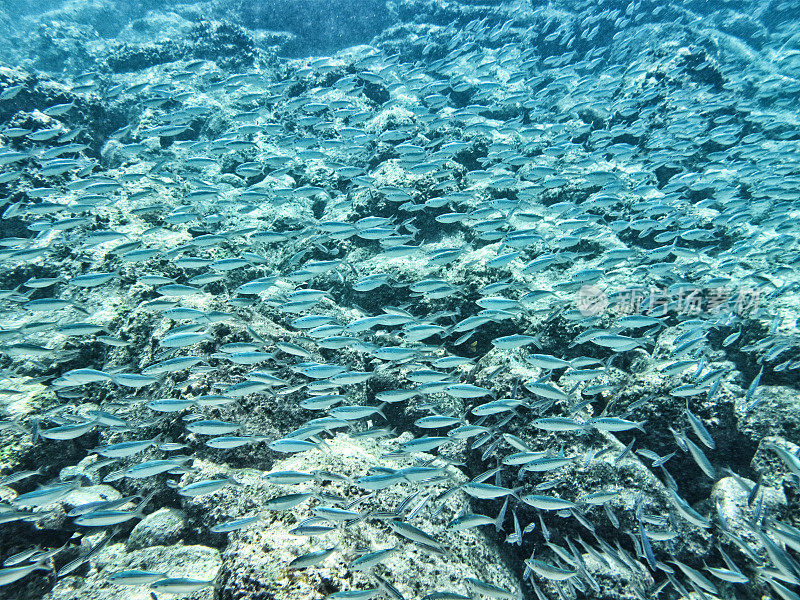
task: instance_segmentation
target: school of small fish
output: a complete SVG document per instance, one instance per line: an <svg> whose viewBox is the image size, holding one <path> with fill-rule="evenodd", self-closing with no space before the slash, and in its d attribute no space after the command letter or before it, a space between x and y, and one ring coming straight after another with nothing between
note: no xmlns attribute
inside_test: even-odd
<svg viewBox="0 0 800 600"><path fill-rule="evenodd" d="M758 414L760 385L797 385L800 353L797 331L800 191L800 70L757 61L758 78L697 45L654 56L642 1L611 8L590 2L580 21L561 20L547 7L499 24L486 19L431 29L410 45L380 44L351 48L333 57L291 60L241 73L224 73L210 60L184 60L143 71L132 85L100 72L71 77L66 101L17 112L0 126L2 207L0 341L4 444L27 442L64 462L0 473L0 526L37 526L87 479L63 469L91 457L91 470L123 497L72 507L65 524L79 537L103 533L91 551L65 563L59 546L0 553L0 587L26 578L75 576L112 540L123 540L135 523L160 506L242 485L235 477L198 478L192 462L201 458L230 466L259 445L271 459L324 448L333 436L379 440L387 455L407 461L407 469L377 468L353 478L326 472L276 471L263 463L264 479L287 489L253 512L212 526L209 533L230 534L258 526L263 514L311 502L313 517L299 522L292 534L319 540L319 550L297 556L285 569L312 569L332 560L372 575L373 587L335 590L330 599L407 598L380 564L411 546L446 554L445 533L481 527L520 560L517 590L468 576L459 588L427 589L424 600L603 597L586 557L628 574L633 598L800 597L800 529L796 515L768 515L761 482L751 480L719 449L719 406L739 395L743 413ZM638 460L671 502L660 507L646 489L635 489L633 504L617 503L629 490L602 484L588 491L570 483L576 471L601 464L612 471ZM157 570L117 571L108 583L177 596L216 586L219 581L187 578L166 564ZM727 523L721 510L686 490L697 479L710 485L726 476L738 481L752 510L745 534ZM130 122L106 136L99 157L77 120L90 97L126 109ZM383 522L388 545L346 557L326 536L375 520ZM684 530L711 536L708 551L691 562L675 559L668 545ZM797 446L769 443L767 447L791 490L800 474ZM36 81L14 82L12 69L0 70L0 105L34 97ZM457 494L464 511L442 532L426 526L425 516ZM399 483L414 491L391 513L371 511L370 500ZM257 420L255 406L269 401L296 416L296 429ZM441 464L457 465L469 479L437 495L424 489L447 480ZM326 495L320 485L331 478L348 487L348 497Z"/></svg>

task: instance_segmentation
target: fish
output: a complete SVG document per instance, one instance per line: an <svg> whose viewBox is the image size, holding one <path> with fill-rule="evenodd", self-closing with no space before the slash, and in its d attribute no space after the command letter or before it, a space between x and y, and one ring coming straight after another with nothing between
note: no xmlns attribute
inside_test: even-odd
<svg viewBox="0 0 800 600"><path fill-rule="evenodd" d="M75 482L59 483L41 487L36 490L19 495L12 501L14 505L26 508L31 508L47 506L61 500L74 490L80 487L79 483Z"/></svg>
<svg viewBox="0 0 800 600"><path fill-rule="evenodd" d="M513 600L518 596L513 592L487 582L472 577L468 577L464 579L467 586L474 594L494 598L499 598L507 600Z"/></svg>
<svg viewBox="0 0 800 600"><path fill-rule="evenodd" d="M546 579L556 581L565 581L577 575L577 570L561 568L533 558L531 558L525 561L525 565L538 575Z"/></svg>
<svg viewBox="0 0 800 600"><path fill-rule="evenodd" d="M643 426L645 422L635 422L625 419L617 417L598 417L587 420L587 426L589 426L602 431L617 432L627 431L634 428L644 432Z"/></svg>
<svg viewBox="0 0 800 600"><path fill-rule="evenodd" d="M208 479L195 482L177 488L177 493L182 496L189 497L197 497L202 495L211 494L219 490L228 485L239 485L239 483L232 478L228 476L217 479Z"/></svg>
<svg viewBox="0 0 800 600"><path fill-rule="evenodd" d="M183 465L189 459L175 458L170 459L158 459L143 461L129 467L122 472L122 475L134 479L140 479L147 478L170 471Z"/></svg>
<svg viewBox="0 0 800 600"><path fill-rule="evenodd" d="M395 520L391 520L388 524L391 529L400 536L418 544L435 549L439 549L441 545L435 538L422 530L406 522Z"/></svg>
<svg viewBox="0 0 800 600"><path fill-rule="evenodd" d="M462 488L467 494L473 497L481 499L495 499L509 495L514 495L515 491L511 489L484 483L470 482L463 485Z"/></svg>
<svg viewBox="0 0 800 600"><path fill-rule="evenodd" d="M101 447L95 447L92 451L108 458L120 458L134 455L158 443L161 438L161 434L155 437L147 440L130 440L125 442L121 442Z"/></svg>
<svg viewBox="0 0 800 600"><path fill-rule="evenodd" d="M136 518L140 519L144 518L144 509L156 492L152 492L142 499L134 511L110 509L106 508L87 512L76 517L73 521L76 525L87 527L108 527L118 525L132 519Z"/></svg>
<svg viewBox="0 0 800 600"><path fill-rule="evenodd" d="M300 569L312 567L322 564L338 549L334 546L329 548L304 554L290 561L288 567L291 569Z"/></svg>
<svg viewBox="0 0 800 600"><path fill-rule="evenodd" d="M108 576L108 580L115 585L148 585L157 581L167 578L166 574L162 572L147 571L141 570L126 570L113 572Z"/></svg>
<svg viewBox="0 0 800 600"><path fill-rule="evenodd" d="M163 593L178 594L188 594L208 587L212 587L216 584L215 580L203 580L179 577L172 578L166 577L150 583L149 588L154 591Z"/></svg>
<svg viewBox="0 0 800 600"><path fill-rule="evenodd" d="M562 510L576 507L577 506L574 502L564 499L552 496L531 494L519 497L521 501L539 510Z"/></svg>
<svg viewBox="0 0 800 600"><path fill-rule="evenodd" d="M45 564L48 561L45 560L29 565L10 567L4 567L0 568L0 586L13 583L23 578L37 570L50 570L50 567Z"/></svg>
<svg viewBox="0 0 800 600"><path fill-rule="evenodd" d="M394 546L367 553L355 559L349 563L348 568L355 571L369 571L387 558L397 553L401 548Z"/></svg>

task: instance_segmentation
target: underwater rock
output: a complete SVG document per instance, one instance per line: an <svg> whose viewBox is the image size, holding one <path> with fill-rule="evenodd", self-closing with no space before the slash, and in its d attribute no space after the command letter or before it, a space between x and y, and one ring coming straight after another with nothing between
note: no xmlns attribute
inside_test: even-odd
<svg viewBox="0 0 800 600"><path fill-rule="evenodd" d="M70 492L63 500L64 505L68 508L74 508L84 504L101 501L110 500L115 500L123 498L119 491L108 485L101 484L99 485L85 486Z"/></svg>
<svg viewBox="0 0 800 600"><path fill-rule="evenodd" d="M112 40L116 43L123 43L135 45L159 43L169 40L176 40L185 36L195 22L189 15L182 14L177 10L166 11L160 10L151 10L127 22L123 30ZM174 9L180 9L177 5Z"/></svg>
<svg viewBox="0 0 800 600"><path fill-rule="evenodd" d="M55 9L44 12L37 16L37 20L51 23L55 22L76 23L90 28L103 38L116 37L126 20L126 6L110 0L68 0Z"/></svg>
<svg viewBox="0 0 800 600"><path fill-rule="evenodd" d="M742 539L749 539L754 548L758 547L757 538L748 532L748 523L757 515L768 520L781 518L788 505L787 497L782 489L763 485L759 489L754 482L744 478L724 477L715 483L711 498L717 508L717 514L724 522L732 534Z"/></svg>
<svg viewBox="0 0 800 600"><path fill-rule="evenodd" d="M76 94L70 86L44 75L0 65L0 85L13 88L21 86L20 91L10 98L0 103L0 118L8 121L11 126L27 129L48 129L54 127L61 129L64 135L77 130L74 142L87 143L90 147L90 155L98 152L102 141L112 131L123 123L124 115L92 95ZM62 106L70 107L65 113L51 116L46 114L48 107Z"/></svg>
<svg viewBox="0 0 800 600"><path fill-rule="evenodd" d="M101 41L96 31L89 25L76 23L66 20L49 21L45 20L31 25L31 38L33 51L29 50L30 55L23 65L29 65L35 69L54 74L70 71L84 72L92 69L95 65L94 45Z"/></svg>
<svg viewBox="0 0 800 600"><path fill-rule="evenodd" d="M157 510L149 514L136 524L128 536L126 546L128 550L136 550L152 546L168 546L178 543L187 526L185 513L177 509L166 507Z"/></svg>
<svg viewBox="0 0 800 600"><path fill-rule="evenodd" d="M335 497L348 497L353 481L373 468L400 468L416 461L383 459L384 443L364 441L356 444L348 435L339 435L327 441L325 448L291 456L273 463L269 472L283 471L320 472L320 483L297 486L276 485L265 482L258 471L229 472L242 486L229 486L208 496L186 499L185 504L188 513L202 519L205 528L248 516L260 516L259 521L245 528L230 533L223 555L222 596L234 598L258 598L267 595L276 598L320 598L332 592L370 586L366 573L344 566L365 552L398 546L404 550L382 561L377 572L388 575L405 597L423 595L433 590L464 593L465 577L474 577L509 590L518 589L517 578L506 565L504 557L488 536L476 529L447 533L444 527L457 516L462 504L459 492L447 499L435 500L436 496L465 481L460 472L433 458L433 463L442 469L442 482L420 489L414 484L406 483L365 500L356 509L368 514L391 513L408 494L420 491L408 511L427 497L429 502L414 519L414 525L436 537L442 547L425 548L397 535L381 519L367 518L334 528L320 537L293 535L288 531L315 512L312 506L340 506ZM319 502L305 502L293 510L269 510L269 500L281 495L314 489L322 495ZM335 548L335 557L300 570L291 568L289 564L300 556L324 548Z"/></svg>
<svg viewBox="0 0 800 600"><path fill-rule="evenodd" d="M180 60L200 59L215 61L225 69L242 69L252 66L258 55L252 38L246 30L239 26L225 21L202 21L192 25L185 33L184 38L170 39L150 43L124 44L108 51L106 62L107 68L116 73L139 71L153 66Z"/></svg>
<svg viewBox="0 0 800 600"><path fill-rule="evenodd" d="M800 446L786 439L775 436L766 436L760 440L751 462L751 466L761 479L764 484L776 487L783 485L790 485L798 476L798 470L791 459L791 455L796 455L800 450Z"/></svg>
<svg viewBox="0 0 800 600"><path fill-rule="evenodd" d="M617 564L600 560L594 555L586 553L582 555L586 570L595 580L600 589L599 593L595 590L587 590L587 593L594 594L598 597L608 597L622 600L637 598L632 589L635 581L640 585L648 585L651 576L647 573L640 571L633 575L629 569L623 569ZM542 587L551 594L557 594L555 582Z"/></svg>
<svg viewBox="0 0 800 600"><path fill-rule="evenodd" d="M268 3L255 3L239 0L228 0L229 10L239 18L241 23L252 29L262 29L274 31L287 31L297 37L281 50L289 55L319 55L330 54L340 49L368 42L392 21L392 16L384 0L364 0L356 4L343 0L317 0L310 2L299 0L274 0Z"/></svg>
<svg viewBox="0 0 800 600"><path fill-rule="evenodd" d="M185 545L154 546L130 551L126 551L124 543L116 543L107 546L95 556L93 569L85 576L67 576L59 580L50 592L43 596L44 600L137 600L150 597L150 590L145 587L115 584L112 579L115 573L134 570L163 573L170 577L212 582L192 593L191 597L197 600L210 600L214 597L213 582L221 566L221 558L218 550L200 545Z"/></svg>
<svg viewBox="0 0 800 600"><path fill-rule="evenodd" d="M795 439L800 431L800 407L797 402L797 390L787 386L772 386L764 385L757 388L750 399L743 395L737 396L736 404L737 424L737 430L755 443L764 438L774 436Z"/></svg>
<svg viewBox="0 0 800 600"><path fill-rule="evenodd" d="M234 70L243 70L253 65L258 55L252 38L246 29L238 25L225 21L202 21L194 26L188 33L188 39L191 46L191 57L198 59L214 60L227 69Z"/></svg>
<svg viewBox="0 0 800 600"><path fill-rule="evenodd" d="M110 51L110 54L106 61L108 68L114 73L137 71L152 66L175 61L183 58L186 50L181 43L166 42L156 43L131 45L127 44L118 47Z"/></svg>

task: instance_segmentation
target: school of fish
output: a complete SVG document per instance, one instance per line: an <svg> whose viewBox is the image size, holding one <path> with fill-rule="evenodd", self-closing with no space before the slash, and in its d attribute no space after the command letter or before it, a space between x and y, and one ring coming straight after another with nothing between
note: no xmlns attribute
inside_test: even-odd
<svg viewBox="0 0 800 600"><path fill-rule="evenodd" d="M198 477L197 460L238 468L257 449L264 480L284 490L238 518L214 524L207 533L230 535L258 526L267 513L311 506L291 534L312 539L318 547L279 568L310 571L330 563L368 574L372 586L330 591L329 599L408 598L412 582L396 580L382 565L414 548L447 557L448 532L478 528L506 547L520 579L515 590L475 577L420 592L423 600L608 597L586 562L590 558L628 576L630 598L800 598L800 526L797 511L771 512L764 501L767 484L739 459L755 455L727 432L721 415L758 415L765 385L798 386L800 257L800 68L756 54L751 73L706 45L679 45L659 55L650 22L660 9L637 0L628 4L587 3L577 20L546 6L507 20L486 19L429 28L411 45L386 39L321 58L293 59L229 74L209 60L183 60L144 70L127 80L100 71L64 80L64 101L18 111L0 126L2 216L0 314L1 444L50 461L0 472L0 528L16 527L18 540L65 509L66 546L0 548L0 593L23 581L79 575L107 544L124 540L134 524L158 508L243 485L235 476ZM404 461L406 468L375 468L357 475L272 469L272 463L292 454L325 450L337 435L355 444L378 441L387 459ZM156 569L115 572L108 584L140 587L157 599L219 588L219 579L194 579L167 564ZM126 109L130 121L98 143L79 125L90 99ZM787 495L796 494L800 472L799 439L763 443ZM734 526L709 496L712 486L727 476L740 485L750 517ZM381 522L387 544L348 556L330 539L369 522ZM41 82L0 68L0 105L40 97ZM92 482L78 462L121 497L64 508L64 498ZM650 473L647 487L628 476L587 483L581 472L621 473L629 463ZM445 527L432 527L426 517L455 497L464 509ZM701 35L703 24L668 4L661 16ZM399 485L406 498L391 512L375 510L372 501ZM674 554L691 533L705 539L702 555ZM69 561L62 557L89 535L95 545ZM452 484L445 467L462 470L466 481ZM325 493L331 480L347 493Z"/></svg>

